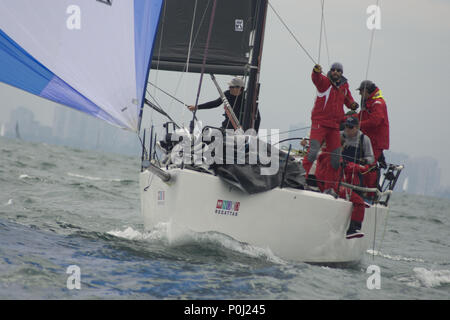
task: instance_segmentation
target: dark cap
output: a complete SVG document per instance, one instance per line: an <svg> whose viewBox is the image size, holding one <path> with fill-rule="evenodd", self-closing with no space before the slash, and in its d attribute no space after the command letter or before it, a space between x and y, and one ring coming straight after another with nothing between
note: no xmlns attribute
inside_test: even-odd
<svg viewBox="0 0 450 320"><path fill-rule="evenodd" d="M360 85L357 89L358 90L360 90L367 89L369 93L372 93L376 88L376 86L372 81L368 80L363 80Z"/></svg>
<svg viewBox="0 0 450 320"><path fill-rule="evenodd" d="M337 62L333 63L330 69L336 69L341 71L342 73L343 71L343 65L341 63Z"/></svg>
<svg viewBox="0 0 450 320"><path fill-rule="evenodd" d="M359 125L359 122L357 118L355 117L348 117L344 123L344 126L349 126L354 127Z"/></svg>

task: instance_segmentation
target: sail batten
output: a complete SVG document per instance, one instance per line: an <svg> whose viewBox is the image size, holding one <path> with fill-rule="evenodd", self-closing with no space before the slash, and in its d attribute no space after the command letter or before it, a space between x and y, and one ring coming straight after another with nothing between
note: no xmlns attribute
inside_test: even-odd
<svg viewBox="0 0 450 320"><path fill-rule="evenodd" d="M137 131L139 127L139 118L145 95L148 72L163 0L116 0L109 5L95 0L1 0L0 5L0 81L39 96L76 109L128 130Z"/></svg>

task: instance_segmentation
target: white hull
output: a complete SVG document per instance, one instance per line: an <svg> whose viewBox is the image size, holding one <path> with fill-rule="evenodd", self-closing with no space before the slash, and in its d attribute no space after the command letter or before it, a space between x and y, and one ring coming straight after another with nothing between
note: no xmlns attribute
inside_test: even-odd
<svg viewBox="0 0 450 320"><path fill-rule="evenodd" d="M173 169L168 171L172 177L169 183L165 183L151 172L145 171L140 174L141 206L145 228L150 230L160 223L164 222L197 232L215 231L228 235L239 241L271 250L274 254L283 259L315 263L343 263L359 261L372 244L376 222L376 230L379 235L383 229L387 210L384 206L366 208L362 231L366 235L362 238L347 240L345 234L349 224L352 204L342 199L336 199L331 196L315 192L286 188L282 189L278 188L265 192L252 195L248 195L225 183L215 176L189 170ZM231 210L217 209L221 200L231 201L225 204L231 205Z"/></svg>

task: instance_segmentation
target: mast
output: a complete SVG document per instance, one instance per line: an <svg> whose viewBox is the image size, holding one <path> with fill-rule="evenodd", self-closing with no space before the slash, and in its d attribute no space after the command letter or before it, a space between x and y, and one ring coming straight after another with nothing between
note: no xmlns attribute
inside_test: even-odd
<svg viewBox="0 0 450 320"><path fill-rule="evenodd" d="M250 64L250 71L248 83L248 87L245 100L244 110L243 127L245 131L250 128L254 128L258 107L258 100L260 84L259 81L263 44L267 10L268 4L268 0L259 0L256 9L258 12L256 19L256 26Z"/></svg>

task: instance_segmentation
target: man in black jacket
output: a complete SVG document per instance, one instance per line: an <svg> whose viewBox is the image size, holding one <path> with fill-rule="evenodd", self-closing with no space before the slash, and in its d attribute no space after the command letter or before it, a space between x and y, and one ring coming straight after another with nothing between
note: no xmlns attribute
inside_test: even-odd
<svg viewBox="0 0 450 320"><path fill-rule="evenodd" d="M225 91L224 94L233 110L234 113L239 121L242 121L243 117L243 110L244 91L245 83L241 78L237 77L231 80L228 84L229 86L229 90ZM220 96L218 99L198 105L197 109L211 109L220 106L223 102ZM232 124L230 120L224 112L225 119L222 123L222 129L234 129ZM261 119L259 110L255 122L255 130L258 131ZM192 105L188 107L190 111L194 111L196 107Z"/></svg>

